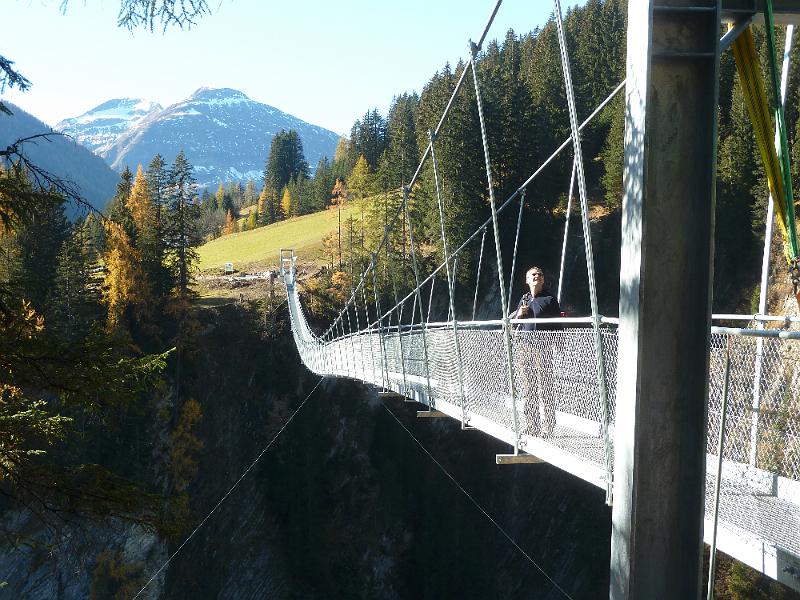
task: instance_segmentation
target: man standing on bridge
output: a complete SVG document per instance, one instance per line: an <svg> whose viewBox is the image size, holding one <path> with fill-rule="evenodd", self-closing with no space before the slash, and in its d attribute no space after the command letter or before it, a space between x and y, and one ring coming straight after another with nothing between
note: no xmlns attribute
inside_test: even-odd
<svg viewBox="0 0 800 600"><path fill-rule="evenodd" d="M532 333L559 329L558 325L532 321L518 325L518 342L515 346L515 380L520 398L524 398L526 428L523 430L531 435L550 434L555 426L555 419L553 385L553 357L554 341L549 334ZM513 318L520 319L533 319L562 316L557 297L545 285L544 270L537 266L531 266L526 271L526 283L529 289L521 298Z"/></svg>

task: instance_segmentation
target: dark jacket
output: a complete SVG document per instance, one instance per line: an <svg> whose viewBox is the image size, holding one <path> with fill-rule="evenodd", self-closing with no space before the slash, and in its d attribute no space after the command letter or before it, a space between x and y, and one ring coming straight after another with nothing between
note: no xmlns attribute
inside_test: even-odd
<svg viewBox="0 0 800 600"><path fill-rule="evenodd" d="M561 310L558 301L554 294L547 288L543 288L536 297L532 296L530 292L524 293L520 300L517 310L524 304L528 304L529 310L527 318L538 318L561 317ZM539 324L531 322L532 323L519 325L519 329L523 331L548 330L553 330L560 329L560 324Z"/></svg>

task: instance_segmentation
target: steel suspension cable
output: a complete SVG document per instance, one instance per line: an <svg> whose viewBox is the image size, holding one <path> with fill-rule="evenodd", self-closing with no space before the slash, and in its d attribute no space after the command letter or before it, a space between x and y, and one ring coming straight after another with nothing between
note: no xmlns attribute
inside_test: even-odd
<svg viewBox="0 0 800 600"><path fill-rule="evenodd" d="M357 330L357 335L359 343L359 352L361 359L361 364L362 380L364 379L366 374L365 361L365 354L364 350L363 337L361 333L360 321L355 289L353 289L351 297L353 305L354 318L355 318Z"/></svg>
<svg viewBox="0 0 800 600"><path fill-rule="evenodd" d="M352 363L352 376L355 377L357 372L357 365L355 347L355 342L353 334L352 325L352 321L350 317L350 313L349 306L346 313L347 317L347 322L348 330L347 337L350 343L350 348L352 356L352 361L348 361Z"/></svg>
<svg viewBox="0 0 800 600"><path fill-rule="evenodd" d="M523 189L520 195L519 209L518 214L514 246L508 290L508 300L509 304L505 307L505 314L510 315L510 307L517 257L519 237L521 226L523 208L526 195L525 189Z"/></svg>
<svg viewBox="0 0 800 600"><path fill-rule="evenodd" d="M472 313L472 321L476 320L475 319L477 304L477 300L479 289L481 269L484 250L486 234L486 229L484 226L481 241L481 246L480 250L476 276L476 282Z"/></svg>
<svg viewBox="0 0 800 600"><path fill-rule="evenodd" d="M470 43L471 56L470 60L476 97L484 156L495 244L498 274L498 281L501 297L501 306L506 354L509 389L512 401L513 424L515 435L514 452L518 455L520 438L516 388L513 367L513 355L510 320L505 310L508 305L504 280L501 245L498 220L498 214L494 194L490 156L477 69L476 60L479 49L474 43Z"/></svg>
<svg viewBox="0 0 800 600"><path fill-rule="evenodd" d="M409 188L404 186L402 205L405 214L408 227L409 238L413 269L416 287L416 300L419 307L421 324L422 324L422 335L426 381L426 386L429 404L429 408L433 409L435 402L432 392L430 376L429 357L427 339L426 323L422 323L423 319L422 304L420 289L420 280L415 248L415 244L413 232L413 224L411 220L408 204L409 194Z"/></svg>
<svg viewBox="0 0 800 600"><path fill-rule="evenodd" d="M565 219L565 223L559 271L557 299L560 305L562 302L563 278L564 274L565 260L572 204L573 189L576 175L576 163L573 158L573 164L570 181Z"/></svg>
<svg viewBox="0 0 800 600"><path fill-rule="evenodd" d="M596 358L596 367L600 397L601 421L601 432L604 444L607 479L606 480L606 502L611 505L613 485L613 468L609 434L609 420L608 393L604 360L602 335L600 331L600 317L598 307L591 233L588 216L588 202L579 129L568 52L562 19L560 0L554 0L556 21L564 80L566 92L574 154L574 159L580 199L585 251L588 275L590 299L593 321L593 327Z"/></svg>
<svg viewBox="0 0 800 600"><path fill-rule="evenodd" d="M462 358L458 333L458 326L455 313L454 294L454 276L451 272L449 264L449 258L444 218L444 213L436 157L434 149L435 137L430 129L428 132L436 192L441 234L443 255L446 272L448 288L449 307L452 323L452 336L456 357L457 371L462 417L462 422L465 426L468 421L466 412Z"/></svg>
<svg viewBox="0 0 800 600"><path fill-rule="evenodd" d="M430 322L431 318L431 313L433 298L435 284L436 280L435 275L431 280L431 284L429 294L429 301L427 313L426 322Z"/></svg>
<svg viewBox="0 0 800 600"><path fill-rule="evenodd" d="M364 304L365 316L365 321L367 330L367 334L370 357L372 382L373 384L376 371L375 357L373 345L373 334L368 309L368 302L366 292L366 286L361 286L362 300Z"/></svg>
<svg viewBox="0 0 800 600"><path fill-rule="evenodd" d="M384 389L388 389L388 364L386 354L384 336L382 330L382 317L379 317L378 324L378 332L381 355L381 368L382 380ZM377 274L377 270L373 268L373 280L376 314L381 315L382 313L379 300Z"/></svg>
<svg viewBox="0 0 800 600"><path fill-rule="evenodd" d="M403 380L403 389L404 393L408 393L408 388L405 364L405 355L403 343L402 320L403 305L398 304L398 297L396 277L391 276L396 312L396 316L398 331L398 342L399 346L401 367ZM391 257L391 252L387 254L387 262ZM392 261L392 265L396 265L396 261Z"/></svg>

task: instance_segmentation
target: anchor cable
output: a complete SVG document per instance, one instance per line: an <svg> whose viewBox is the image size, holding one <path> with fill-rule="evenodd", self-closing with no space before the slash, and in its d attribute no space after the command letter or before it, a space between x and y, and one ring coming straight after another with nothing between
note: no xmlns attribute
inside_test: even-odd
<svg viewBox="0 0 800 600"><path fill-rule="evenodd" d="M213 514L231 494L261 458L270 448L307 402L311 396L325 378L321 377L314 387L303 400L300 405L291 415L275 435L256 457L231 487L204 518L200 522L190 534L160 567L137 593L132 600L136 600L142 593L171 562L192 538L210 518Z"/></svg>
<svg viewBox="0 0 800 600"><path fill-rule="evenodd" d="M518 551L561 593L570 600L575 600L517 543L495 519L486 511L454 477L431 453L413 434L397 416L385 403L381 404L402 428L449 479Z"/></svg>

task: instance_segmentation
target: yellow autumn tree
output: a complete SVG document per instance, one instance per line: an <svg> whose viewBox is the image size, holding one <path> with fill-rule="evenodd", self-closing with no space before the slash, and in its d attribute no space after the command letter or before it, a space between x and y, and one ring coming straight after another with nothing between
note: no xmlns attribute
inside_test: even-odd
<svg viewBox="0 0 800 600"><path fill-rule="evenodd" d="M215 201L218 208L223 208L225 204L225 189L222 181L220 181L218 188L215 195Z"/></svg>
<svg viewBox="0 0 800 600"><path fill-rule="evenodd" d="M226 215L226 220L222 230L222 235L228 235L237 232L237 223L232 213L231 209L228 209Z"/></svg>
<svg viewBox="0 0 800 600"><path fill-rule="evenodd" d="M258 216L258 210L254 208L250 212L247 219L246 224L246 229L249 230L255 229L257 226Z"/></svg>
<svg viewBox="0 0 800 600"><path fill-rule="evenodd" d="M121 225L107 219L104 223L106 238L107 249L103 256L106 269L103 288L103 301L108 306L107 329L114 330L119 326L128 307L133 305L142 304L145 296L145 285L141 263L141 254L133 245L130 238Z"/></svg>
<svg viewBox="0 0 800 600"><path fill-rule="evenodd" d="M268 191L266 186L264 186L261 191L258 200L258 205L257 210L261 224L269 224L267 217L267 206L269 199Z"/></svg>
<svg viewBox="0 0 800 600"><path fill-rule="evenodd" d="M146 232L151 232L155 225L155 221L148 186L141 163L138 168L130 194L126 202L126 205L131 214L139 236Z"/></svg>
<svg viewBox="0 0 800 600"><path fill-rule="evenodd" d="M369 164L363 154L359 156L347 182L349 191L355 195L356 200L361 201L371 192L372 180Z"/></svg>
<svg viewBox="0 0 800 600"><path fill-rule="evenodd" d="M191 397L184 403L175 430L171 433L170 464L176 490L180 492L185 491L198 469L197 455L203 447L203 443L196 435L194 430L195 426L203 417L200 403Z"/></svg>
<svg viewBox="0 0 800 600"><path fill-rule="evenodd" d="M284 218L288 218L293 216L293 203L291 195L289 191L288 187L284 187L281 203L281 211Z"/></svg>

